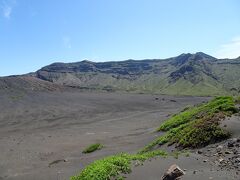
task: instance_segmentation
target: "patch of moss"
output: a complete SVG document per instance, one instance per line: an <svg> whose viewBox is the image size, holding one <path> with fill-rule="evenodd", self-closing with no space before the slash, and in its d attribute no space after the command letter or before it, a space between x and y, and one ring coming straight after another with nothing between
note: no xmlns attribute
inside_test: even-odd
<svg viewBox="0 0 240 180"><path fill-rule="evenodd" d="M97 144L93 144L89 146L83 150L83 153L89 153L93 152L97 150L99 150L103 148L103 145L99 143L95 143Z"/></svg>
<svg viewBox="0 0 240 180"><path fill-rule="evenodd" d="M158 129L159 130L166 131L166 133L156 139L139 152L147 152L152 150L157 145L161 145L167 143L172 144L176 143L178 147L186 148L187 147L194 148L204 146L210 143L213 143L229 137L231 135L219 127L219 123L226 115L230 115L237 112L237 110L234 103L234 99L231 97L218 97L207 103L199 106L194 107L172 117L168 120L163 123Z"/></svg>
<svg viewBox="0 0 240 180"><path fill-rule="evenodd" d="M132 161L144 161L151 158L158 156L161 156L166 157L167 153L163 151L159 150L156 150L158 151L154 151L140 154L131 154L123 153L107 157L96 161L86 167L79 175L71 177L70 179L73 180L108 180L113 179L113 177L116 179L121 179L125 178L120 174L126 174L131 172L131 165Z"/></svg>

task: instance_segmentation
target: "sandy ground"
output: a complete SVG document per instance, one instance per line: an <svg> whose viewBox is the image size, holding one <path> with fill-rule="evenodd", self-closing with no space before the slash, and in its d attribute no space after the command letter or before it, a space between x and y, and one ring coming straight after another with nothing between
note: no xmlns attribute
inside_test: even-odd
<svg viewBox="0 0 240 180"><path fill-rule="evenodd" d="M133 168L133 172L130 174L126 176L128 180L134 180L138 179L147 180L147 179L152 180L160 180L164 173L171 165L176 164L183 170L185 171L185 175L180 179L185 180L205 180L212 179L225 180L229 180L238 179L239 177L236 173L235 171L230 170L228 171L222 170L213 163L210 161L205 162L206 158L205 160L203 156L197 154L191 153L189 157L186 157L182 155L177 159L173 157L162 158L158 158L144 163L144 165Z"/></svg>
<svg viewBox="0 0 240 180"><path fill-rule="evenodd" d="M81 169L94 160L104 156L114 154L120 152L135 152L142 147L155 138L156 134L154 131L157 126L170 115L175 113L189 105L200 103L210 98L204 97L178 97L158 95L129 94L117 93L67 92L54 92L10 93L0 92L0 179L17 180L52 180L69 179L70 176L79 173ZM89 145L97 142L103 143L104 147L102 150L86 155L81 153L84 148ZM66 160L66 162L62 161L49 167L49 163L56 160Z"/></svg>

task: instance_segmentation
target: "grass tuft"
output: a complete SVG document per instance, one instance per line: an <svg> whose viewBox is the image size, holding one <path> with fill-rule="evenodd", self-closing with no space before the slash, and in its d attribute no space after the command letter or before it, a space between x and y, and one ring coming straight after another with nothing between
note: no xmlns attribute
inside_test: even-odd
<svg viewBox="0 0 240 180"><path fill-rule="evenodd" d="M89 146L83 150L83 153L89 153L93 152L97 150L99 150L103 148L103 145L99 143L95 143L97 144L93 144Z"/></svg>
<svg viewBox="0 0 240 180"><path fill-rule="evenodd" d="M120 174L126 174L131 172L131 167L132 161L142 161L142 162L146 160L157 156L161 156L166 157L167 153L163 151L159 150L156 151L155 151L139 154L131 154L123 153L111 156L98 160L95 161L91 164L86 167L79 175L71 177L70 179L73 180L109 180L113 178L113 177L117 179L121 179L125 178Z"/></svg>

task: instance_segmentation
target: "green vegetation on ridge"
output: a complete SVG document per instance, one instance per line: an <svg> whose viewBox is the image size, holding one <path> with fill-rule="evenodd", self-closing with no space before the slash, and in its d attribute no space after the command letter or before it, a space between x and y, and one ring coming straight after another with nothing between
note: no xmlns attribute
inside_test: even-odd
<svg viewBox="0 0 240 180"><path fill-rule="evenodd" d="M163 60L159 59L146 60L136 61L132 60L116 62L101 62L97 63L88 61L84 61L75 63L55 63L44 67L36 72L36 77L45 80L59 84L63 84L68 86L92 90L119 91L124 91L138 93L155 93L175 95L199 95L203 96L210 95L218 96L223 95L240 95L240 75L239 71L240 65L239 59L217 59L203 53L197 53L195 54L183 54L179 56Z"/></svg>
<svg viewBox="0 0 240 180"><path fill-rule="evenodd" d="M166 143L172 144L176 143L178 147L179 146L184 148L186 147L190 147L194 148L207 145L207 144L221 140L230 136L230 134L219 127L220 122L226 115L230 115L237 112L237 110L234 103L234 99L231 97L218 97L209 102L186 110L172 117L164 122L158 129L158 131L166 131L166 133L155 140L144 148L141 152L146 152L151 150L157 145L162 145Z"/></svg>

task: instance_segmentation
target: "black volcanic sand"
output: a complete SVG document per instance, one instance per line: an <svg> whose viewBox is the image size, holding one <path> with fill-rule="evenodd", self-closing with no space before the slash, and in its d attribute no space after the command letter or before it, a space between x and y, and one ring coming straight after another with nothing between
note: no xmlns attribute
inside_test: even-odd
<svg viewBox="0 0 240 180"><path fill-rule="evenodd" d="M29 180L46 180L69 179L69 177L78 173L89 163L104 156L111 155L120 152L127 152L131 153L135 152L153 140L157 134L154 130L158 127L160 123L186 106L200 103L209 99L205 97L180 97L157 95L129 94L117 93L72 92L28 92L8 93L1 91L0 96L0 179ZM82 150L87 146L97 142L101 143L105 146L102 150L89 154L81 154ZM164 170L171 163L159 165L158 170L161 166ZM136 175L137 179L145 179L140 176ZM182 163L181 158L177 162ZM49 166L53 161L57 162ZM161 160L154 163L161 163ZM132 176L137 173L133 172Z"/></svg>
<svg viewBox="0 0 240 180"><path fill-rule="evenodd" d="M143 166L139 166L135 167L133 164L133 172L126 176L128 180L143 179L155 180L159 180L164 173L171 165L176 164L183 170L185 170L185 175L180 179L185 180L206 180L210 179L227 180L240 179L240 116L235 115L227 118L221 122L221 126L229 132L231 132L232 136L231 138L215 144L211 144L203 148L188 151L188 158L185 154L180 155L177 159L173 157L161 158L157 158L150 161L145 162ZM161 148L171 150L176 150L172 147L168 147L164 146Z"/></svg>
<svg viewBox="0 0 240 180"><path fill-rule="evenodd" d="M239 177L234 170L222 170L217 166L213 163L202 156L197 154L192 153L191 152L189 157L181 156L177 159L173 157L162 158L158 158L155 160L145 162L143 166L140 166L133 168L133 172L131 174L127 175L127 180L135 180L139 179L146 180L146 179L153 180L160 180L165 171L171 166L171 165L176 164L185 172L185 176L184 174L181 179L184 180L207 180L211 179L224 180L228 180L239 179Z"/></svg>

